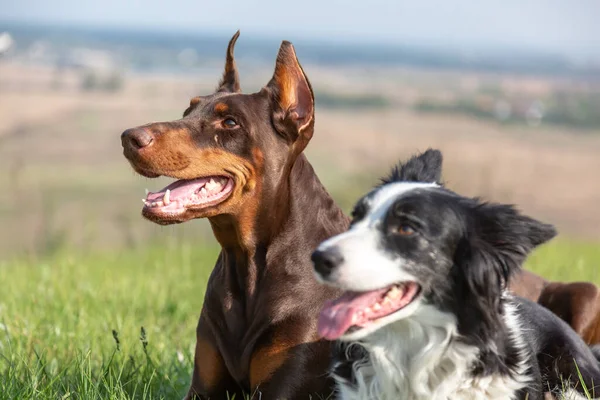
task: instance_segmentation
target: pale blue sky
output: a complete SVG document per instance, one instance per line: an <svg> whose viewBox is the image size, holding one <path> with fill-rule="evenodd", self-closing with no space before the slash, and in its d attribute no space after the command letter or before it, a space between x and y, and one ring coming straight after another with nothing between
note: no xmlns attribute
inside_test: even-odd
<svg viewBox="0 0 600 400"><path fill-rule="evenodd" d="M245 0L170 0L166 1L152 0L0 0L0 19L57 23L75 23L79 25L112 26L135 28L154 28L162 30L215 31L229 34L239 28L246 34L261 34L292 40L300 38L322 38L370 41L377 40L400 44L423 44L485 48L489 46L525 47L558 52L571 55L600 57L600 0L503 0L499 1L439 0L386 1L380 0L347 1L335 0L290 0L286 1L268 0L257 1Z"/></svg>

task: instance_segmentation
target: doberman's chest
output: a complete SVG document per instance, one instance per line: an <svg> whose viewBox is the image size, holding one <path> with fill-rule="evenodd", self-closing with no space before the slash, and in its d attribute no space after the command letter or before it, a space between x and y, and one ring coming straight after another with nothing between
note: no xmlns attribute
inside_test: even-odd
<svg viewBox="0 0 600 400"><path fill-rule="evenodd" d="M293 338L286 337L286 330L277 329L273 322L279 318L277 314L278 302L274 297L271 292L259 287L252 296L228 286L227 282L219 281L219 276L213 276L209 282L204 306L208 324L217 345L217 349L223 360L229 374L239 385L246 389L253 387L259 381L270 375L270 370L280 365L285 361L288 350L293 344Z"/></svg>

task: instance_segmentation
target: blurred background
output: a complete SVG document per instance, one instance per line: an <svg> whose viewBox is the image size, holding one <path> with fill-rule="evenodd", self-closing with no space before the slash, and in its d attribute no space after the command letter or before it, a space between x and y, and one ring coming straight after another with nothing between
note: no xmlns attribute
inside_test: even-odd
<svg viewBox="0 0 600 400"><path fill-rule="evenodd" d="M411 2L372 1L350 6L347 2L307 0L297 4L275 1L222 3L174 0L166 7L161 1L106 1L98 3L64 0L49 3L44 1L2 2L0 14L0 176L3 191L0 202L0 255L5 256L24 253L43 254L68 246L86 249L134 247L159 237L180 235L191 240L211 240L205 220L174 227L158 227L139 217L144 187L157 190L164 183L135 176L122 156L119 135L124 129L153 121L178 119L192 96L212 93L221 75L227 41L238 28L242 32L236 51L244 92L256 91L270 79L280 40L291 40L314 88L317 102L316 134L307 152L323 181L345 209L398 159L431 146L444 150L446 182L461 193L515 203L528 212L558 226L563 235L600 239L600 180L597 176L600 166L600 28L594 19L600 14L600 4L586 0L574 5L558 1L508 1L492 5L462 0Z"/></svg>
<svg viewBox="0 0 600 400"><path fill-rule="evenodd" d="M107 0L0 0L0 325L0 399L180 399L188 388L194 351L195 330L205 287L219 250L205 219L162 228L140 217L144 189L157 190L168 182L137 177L121 154L120 133L147 122L178 119L193 96L212 93L221 77L228 40L240 28L236 54L244 92L257 91L269 81L280 41L291 40L316 93L316 130L307 152L321 179L345 211L400 159L433 146L444 151L444 181L459 193L517 205L526 213L557 226L561 236L529 258L526 267L550 279L600 281L600 30L598 1L516 0L481 2L462 0L372 1L311 0L291 1Z"/></svg>

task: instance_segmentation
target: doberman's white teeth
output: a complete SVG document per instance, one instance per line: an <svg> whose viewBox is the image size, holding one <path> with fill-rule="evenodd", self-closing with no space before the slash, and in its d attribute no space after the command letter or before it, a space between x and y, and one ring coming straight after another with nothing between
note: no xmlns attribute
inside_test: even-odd
<svg viewBox="0 0 600 400"><path fill-rule="evenodd" d="M159 201L155 203L157 207L162 207L164 205L162 201Z"/></svg>
<svg viewBox="0 0 600 400"><path fill-rule="evenodd" d="M381 305L379 303L375 303L372 307L373 310L376 311L382 310L380 309L382 308Z"/></svg>
<svg viewBox="0 0 600 400"><path fill-rule="evenodd" d="M146 199L142 199L142 201L144 204L144 205L148 206L149 204L149 203Z"/></svg>
<svg viewBox="0 0 600 400"><path fill-rule="evenodd" d="M206 187L202 187L201 191L200 189L200 194L204 196L206 196L207 192L207 191Z"/></svg>
<svg viewBox="0 0 600 400"><path fill-rule="evenodd" d="M164 205L169 205L171 201L170 200L170 191L171 190L167 189L164 195L163 199Z"/></svg>
<svg viewBox="0 0 600 400"><path fill-rule="evenodd" d="M212 177L209 182L205 184L206 189L210 191L211 191L218 185Z"/></svg>

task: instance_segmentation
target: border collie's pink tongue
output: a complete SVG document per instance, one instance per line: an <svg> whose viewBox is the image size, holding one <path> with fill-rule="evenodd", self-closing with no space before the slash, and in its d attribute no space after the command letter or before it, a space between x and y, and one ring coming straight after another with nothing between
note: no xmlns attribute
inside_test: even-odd
<svg viewBox="0 0 600 400"><path fill-rule="evenodd" d="M406 306L413 300L420 289L419 285L413 282L404 283L368 292L347 292L338 299L326 302L320 314L317 329L320 336L328 340L335 340L345 334L351 326L363 326L374 320L384 317Z"/></svg>
<svg viewBox="0 0 600 400"><path fill-rule="evenodd" d="M362 293L352 292L348 292L337 299L326 302L319 316L317 329L320 336L330 340L334 340L342 336L351 326L356 324L356 316L358 312L367 308L378 301L388 291L388 287L380 290Z"/></svg>

